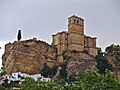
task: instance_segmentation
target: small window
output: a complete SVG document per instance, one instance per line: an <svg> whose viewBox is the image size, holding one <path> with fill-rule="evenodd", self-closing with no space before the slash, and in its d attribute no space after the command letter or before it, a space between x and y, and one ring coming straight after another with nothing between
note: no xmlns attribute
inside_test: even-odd
<svg viewBox="0 0 120 90"><path fill-rule="evenodd" d="M71 24L71 20L69 20L70 25Z"/></svg>
<svg viewBox="0 0 120 90"><path fill-rule="evenodd" d="M77 25L79 22L79 20L77 20Z"/></svg>
<svg viewBox="0 0 120 90"><path fill-rule="evenodd" d="M76 19L74 19L74 23L76 23Z"/></svg>

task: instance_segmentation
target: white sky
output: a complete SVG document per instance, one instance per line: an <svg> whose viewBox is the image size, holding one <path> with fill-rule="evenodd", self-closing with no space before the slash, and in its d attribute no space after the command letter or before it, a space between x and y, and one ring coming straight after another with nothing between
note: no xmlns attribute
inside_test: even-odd
<svg viewBox="0 0 120 90"><path fill-rule="evenodd" d="M7 42L0 41L0 47L3 49L0 49L0 57L3 55L4 49L4 44ZM0 58L0 68L2 65L2 59Z"/></svg>
<svg viewBox="0 0 120 90"><path fill-rule="evenodd" d="M3 54L4 50L3 46L5 45L3 44L10 42L10 41L14 42L15 39L16 41L16 36L18 29L22 29L22 39L26 39L36 37L41 40L41 39L51 44L51 35L57 33L58 31L67 30L67 18L72 15L75 14L82 17L84 19L85 23L85 34L89 35L94 37L94 36L98 38L97 41L97 46L102 47L103 50L106 46L107 46L113 43L116 44L120 44L120 0L0 0L0 45L3 49L0 49L0 56Z"/></svg>

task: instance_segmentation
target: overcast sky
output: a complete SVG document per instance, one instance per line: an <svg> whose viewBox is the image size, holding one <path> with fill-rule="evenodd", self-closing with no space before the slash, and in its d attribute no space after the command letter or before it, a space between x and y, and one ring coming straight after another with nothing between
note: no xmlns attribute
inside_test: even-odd
<svg viewBox="0 0 120 90"><path fill-rule="evenodd" d="M16 40L17 32L20 28L22 30L22 34L23 40L31 38L36 37L41 40L43 40L51 44L51 35L56 33L59 31L67 30L67 18L72 15L77 15L83 18L85 22L85 34L88 35L97 37L97 46L102 47L103 50L106 46L107 46L113 43L116 44L120 44L120 0L0 0L0 46L1 44L2 48L0 51L0 56L3 52L3 44L7 43L8 42L12 42Z"/></svg>

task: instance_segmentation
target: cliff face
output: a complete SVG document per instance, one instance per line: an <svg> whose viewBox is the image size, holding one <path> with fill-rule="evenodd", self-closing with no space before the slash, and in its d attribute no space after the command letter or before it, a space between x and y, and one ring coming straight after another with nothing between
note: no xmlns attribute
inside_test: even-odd
<svg viewBox="0 0 120 90"><path fill-rule="evenodd" d="M40 72L42 68L44 63L47 63L51 68L54 65L55 59L54 59L56 50L55 48L44 42L35 40L33 39L29 40L21 41L16 41L13 43L9 43L5 45L5 51L2 57L3 70L5 70L5 71L10 73L19 71L22 72L30 74L35 74L40 73Z"/></svg>
<svg viewBox="0 0 120 90"><path fill-rule="evenodd" d="M96 64L97 66L96 60L88 54L84 52L73 50L66 50L68 51L64 51L63 54L58 56L58 59L57 57L58 62L62 61L63 58L63 62L66 62L66 68L68 75L68 77L74 74L80 74L84 73L87 69L96 69Z"/></svg>
<svg viewBox="0 0 120 90"><path fill-rule="evenodd" d="M61 54L58 55L55 47L52 46L42 41L39 41L35 39L29 39L31 40L20 41L16 41L13 43L9 43L5 45L5 51L2 58L3 70L4 70L9 73L16 72L20 71L21 72L29 74L34 74L41 73L41 69L42 69L44 65L42 64L47 63L48 65L48 66L52 67L55 63L60 66L66 61L67 63L67 69L68 75L72 75L74 73L79 72L77 73L82 73L87 69L89 69L96 66L96 64L92 57L89 55L83 52L74 50L69 50L65 51Z"/></svg>
<svg viewBox="0 0 120 90"><path fill-rule="evenodd" d="M111 55L105 55L106 59L108 60L111 65L112 63L113 68L113 72L115 72L119 80L120 80L120 56L118 55L109 56Z"/></svg>
<svg viewBox="0 0 120 90"><path fill-rule="evenodd" d="M67 68L68 76L69 78L69 76L77 73L78 74L82 74L83 73L88 69L95 69L97 64L93 58L88 59L90 58L86 59L74 58L71 58L67 64Z"/></svg>

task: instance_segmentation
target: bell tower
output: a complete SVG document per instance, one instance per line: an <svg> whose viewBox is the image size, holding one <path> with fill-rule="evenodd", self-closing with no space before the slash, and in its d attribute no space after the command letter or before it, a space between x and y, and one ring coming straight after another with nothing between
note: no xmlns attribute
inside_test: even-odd
<svg viewBox="0 0 120 90"><path fill-rule="evenodd" d="M77 16L74 15L68 18L68 31L69 33L73 33L84 34L84 20L81 18Z"/></svg>

